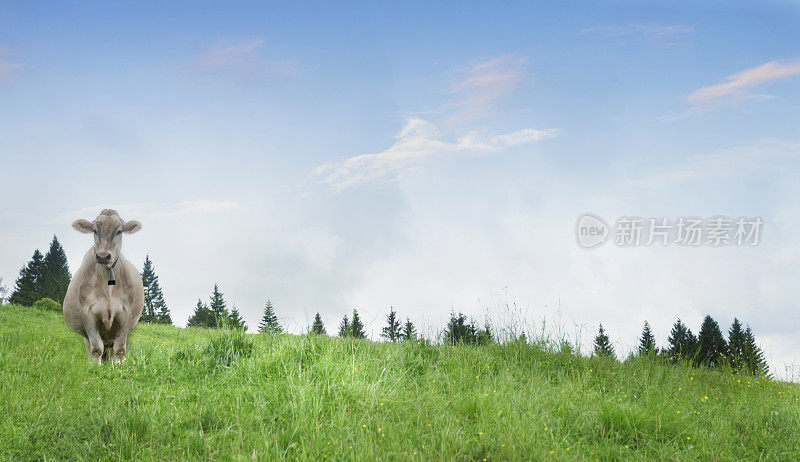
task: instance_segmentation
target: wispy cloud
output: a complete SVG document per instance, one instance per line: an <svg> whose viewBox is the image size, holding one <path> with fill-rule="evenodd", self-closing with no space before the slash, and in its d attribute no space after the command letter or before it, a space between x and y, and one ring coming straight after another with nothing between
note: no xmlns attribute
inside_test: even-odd
<svg viewBox="0 0 800 462"><path fill-rule="evenodd" d="M134 219L162 217L211 214L243 207L241 203L230 201L218 201L201 199L192 201L172 202L138 203L109 205L99 205L84 207L80 209L63 213L62 216L66 218L85 218L92 219L102 210L108 208L117 210L124 219Z"/></svg>
<svg viewBox="0 0 800 462"><path fill-rule="evenodd" d="M562 135L566 132L557 128L541 129L528 128L504 134L490 134L483 130L476 130L471 124L494 113L503 99L519 87L526 74L524 70L527 59L512 55L503 55L456 70L460 75L446 90L457 99L457 103L450 106L451 114L445 118L441 129L437 123L415 116L406 117L405 124L390 147L380 152L358 155L339 162L328 163L315 168L315 176L339 190L358 184L381 179L395 177L407 169L419 166L438 158L497 153L508 148Z"/></svg>
<svg viewBox="0 0 800 462"><path fill-rule="evenodd" d="M525 66L527 62L526 58L513 55L503 55L466 68L461 71L462 77L450 87L449 92L458 100L455 104L457 111L448 119L447 123L459 125L469 123L491 114L497 109L502 100L518 88L526 75Z"/></svg>
<svg viewBox="0 0 800 462"><path fill-rule="evenodd" d="M22 67L22 65L12 60L11 56L12 54L10 51L0 48L0 80L4 79L12 74Z"/></svg>
<svg viewBox="0 0 800 462"><path fill-rule="evenodd" d="M745 178L754 175L762 174L766 171L792 171L797 168L800 157L800 143L775 140L761 140L751 144L716 151L688 159L677 165L654 172L633 177L630 181L631 184L643 186L659 186L667 184L681 184L708 181L718 179Z"/></svg>
<svg viewBox="0 0 800 462"><path fill-rule="evenodd" d="M200 73L216 75L228 75L247 80L259 80L278 75L289 75L298 73L300 69L297 61L293 59L275 60L270 60L263 57L264 43L260 38L242 41L221 41L207 50L192 57L188 64L189 68Z"/></svg>
<svg viewBox="0 0 800 462"><path fill-rule="evenodd" d="M765 96L748 94L747 91L753 87L775 80L787 78L800 75L800 57L789 60L779 61L773 61L726 77L722 83L701 88L689 95L686 100L691 104L694 111L703 110L719 102L746 99L761 98Z"/></svg>
<svg viewBox="0 0 800 462"><path fill-rule="evenodd" d="M418 165L437 158L470 154L483 154L497 152L509 147L530 143L544 139L562 135L564 131L560 129L525 129L502 135L486 135L476 132L470 132L458 137L453 141L442 140L437 126L432 123L419 118L409 118L392 146L385 150L377 153L359 155L338 163L322 165L316 169L315 173L337 189L342 189L358 184L394 175L410 167Z"/></svg>
<svg viewBox="0 0 800 462"><path fill-rule="evenodd" d="M693 27L686 25L641 24L627 24L623 25L609 25L588 27L581 30L581 33L598 33L608 37L613 37L634 40L639 40L655 44L668 45L676 44L678 40L693 32Z"/></svg>

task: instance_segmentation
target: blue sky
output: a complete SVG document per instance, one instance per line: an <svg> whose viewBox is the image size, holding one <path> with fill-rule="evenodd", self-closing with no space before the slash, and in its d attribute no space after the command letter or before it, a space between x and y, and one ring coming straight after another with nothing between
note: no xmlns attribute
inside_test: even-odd
<svg viewBox="0 0 800 462"><path fill-rule="evenodd" d="M269 296L288 326L299 332L319 310L331 331L345 312L357 306L376 332L391 305L433 333L453 308L477 317L501 315L506 300L524 308L531 323L555 316L587 342L602 321L622 352L630 348L647 318L662 344L678 315L696 331L705 312L714 315L726 330L734 315L753 327L779 375L792 363L798 376L798 307L792 291L799 279L800 147L800 5L789 2L720 2L510 3L462 2L440 3L214 3L0 2L0 155L3 167L3 209L0 213L0 276L11 282L36 246L43 250L54 233L64 242L73 271L90 243L68 226L76 218L92 219L104 207L115 206L126 219L140 219L145 229L125 240L125 254L138 265L150 253L178 324L185 323L198 297L207 297L215 281L254 327ZM578 248L574 222L586 211L603 217L760 216L766 221L761 245L751 248Z"/></svg>

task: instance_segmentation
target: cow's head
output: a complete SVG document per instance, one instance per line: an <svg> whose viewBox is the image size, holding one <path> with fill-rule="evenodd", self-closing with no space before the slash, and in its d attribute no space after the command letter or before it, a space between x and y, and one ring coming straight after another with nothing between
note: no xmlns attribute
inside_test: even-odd
<svg viewBox="0 0 800 462"><path fill-rule="evenodd" d="M96 219L92 222L82 219L77 220L71 225L78 231L84 233L94 233L94 247L96 262L110 267L117 261L121 247L121 237L123 233L134 233L141 229L141 224L137 221L132 221L124 222L115 210L108 209L104 209Z"/></svg>

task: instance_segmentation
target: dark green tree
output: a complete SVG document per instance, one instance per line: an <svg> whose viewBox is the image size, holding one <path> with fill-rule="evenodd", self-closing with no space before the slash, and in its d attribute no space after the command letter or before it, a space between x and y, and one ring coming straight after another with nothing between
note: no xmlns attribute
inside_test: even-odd
<svg viewBox="0 0 800 462"><path fill-rule="evenodd" d="M769 369L762 350L757 346L754 335L750 327L748 326L745 331L743 337L744 337L743 360L745 370L749 373L757 375L769 376Z"/></svg>
<svg viewBox="0 0 800 462"><path fill-rule="evenodd" d="M686 360L693 360L696 354L696 346L697 342L696 338L690 329L678 319L673 326L668 339L668 346L665 353L666 357L674 362L678 362Z"/></svg>
<svg viewBox="0 0 800 462"><path fill-rule="evenodd" d="M641 337L638 351L639 355L645 356L652 355L656 353L656 348L655 339L650 327L649 323L645 321Z"/></svg>
<svg viewBox="0 0 800 462"><path fill-rule="evenodd" d="M402 339L407 341L411 341L416 340L417 336L415 327L408 317L404 325L402 333Z"/></svg>
<svg viewBox="0 0 800 462"><path fill-rule="evenodd" d="M234 329L240 329L246 331L247 327L245 322L241 316L235 305L228 315L227 326Z"/></svg>
<svg viewBox="0 0 800 462"><path fill-rule="evenodd" d="M55 236L54 236L49 249L42 262L41 274L40 291L37 298L50 298L62 304L71 278L66 255L63 248Z"/></svg>
<svg viewBox="0 0 800 462"><path fill-rule="evenodd" d="M726 343L718 324L711 316L707 315L704 319L698 337L698 353L697 357L699 365L700 364L713 366L719 364L727 349Z"/></svg>
<svg viewBox="0 0 800 462"><path fill-rule="evenodd" d="M201 327L205 328L214 327L216 324L212 313L208 306L199 299L198 299L195 311L188 321L187 327Z"/></svg>
<svg viewBox="0 0 800 462"><path fill-rule="evenodd" d="M15 287L9 298L9 303L12 303L27 306L32 306L34 302L40 299L41 275L42 271L43 257L37 248L33 254L32 259L21 270L18 278L15 283Z"/></svg>
<svg viewBox="0 0 800 462"><path fill-rule="evenodd" d="M599 327L598 333L594 340L594 355L601 357L615 357L614 349L610 342L609 338L605 332L601 323Z"/></svg>
<svg viewBox="0 0 800 462"><path fill-rule="evenodd" d="M347 314L345 314L340 324L338 334L339 337L348 337L352 335L351 326Z"/></svg>
<svg viewBox="0 0 800 462"><path fill-rule="evenodd" d="M366 334L364 330L364 326L356 310L354 308L352 319L350 323L350 329L351 335L355 338L361 339L366 338Z"/></svg>
<svg viewBox="0 0 800 462"><path fill-rule="evenodd" d="M213 291L210 297L209 310L210 308L213 318L213 323L210 327L219 327L219 323L229 318L229 315L223 295L219 290L218 286L215 282Z"/></svg>
<svg viewBox="0 0 800 462"><path fill-rule="evenodd" d="M476 327L474 322L468 322L467 318L464 314L459 312L457 315L451 311L450 318L443 334L445 342L449 344L457 344L461 343L468 344L472 344L476 342Z"/></svg>
<svg viewBox="0 0 800 462"><path fill-rule="evenodd" d="M144 292L144 307L140 322L167 324L171 325L172 323L170 312L165 301L158 277L155 273L154 267L148 255L145 260L142 273L142 277Z"/></svg>
<svg viewBox="0 0 800 462"><path fill-rule="evenodd" d="M488 319L485 324L483 329L475 329L476 333L475 342L480 345L484 345L488 344L492 342L494 338L490 324L489 324Z"/></svg>
<svg viewBox="0 0 800 462"><path fill-rule="evenodd" d="M401 324L397 317L397 313L390 306L390 312L387 318L387 324L382 330L381 336L385 338L391 342L396 342L400 340L402 335L402 329Z"/></svg>
<svg viewBox="0 0 800 462"><path fill-rule="evenodd" d="M279 323L276 314L275 314L271 300L268 299L266 303L263 316L260 324L259 325L259 332L263 333L274 334L278 334L282 332L282 328Z"/></svg>
<svg viewBox="0 0 800 462"><path fill-rule="evenodd" d="M736 317L734 320L728 332L727 354L732 370L740 370L745 366L744 359L744 353L746 346L745 337L745 333L740 322Z"/></svg>
<svg viewBox="0 0 800 462"><path fill-rule="evenodd" d="M322 320L319 312L316 313L311 329L312 334L327 335L327 333Z"/></svg>

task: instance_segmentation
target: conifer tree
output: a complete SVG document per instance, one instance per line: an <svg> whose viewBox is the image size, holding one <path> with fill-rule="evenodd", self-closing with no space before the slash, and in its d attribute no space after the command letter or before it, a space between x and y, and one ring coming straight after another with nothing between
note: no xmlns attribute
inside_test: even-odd
<svg viewBox="0 0 800 462"><path fill-rule="evenodd" d="M742 328L740 321L736 317L734 320L728 332L727 352L731 367L734 370L739 370L746 365L743 363L745 347L745 333Z"/></svg>
<svg viewBox="0 0 800 462"><path fill-rule="evenodd" d="M33 254L32 259L21 270L18 278L15 283L15 287L9 299L9 303L12 303L27 306L32 306L34 302L40 299L41 278L43 257L37 248Z"/></svg>
<svg viewBox="0 0 800 462"><path fill-rule="evenodd" d="M754 335L750 327L748 326L745 331L743 337L744 338L743 359L744 367L748 373L751 373L757 375L769 376L769 369L762 350L757 346Z"/></svg>
<svg viewBox="0 0 800 462"><path fill-rule="evenodd" d="M71 279L71 275L68 267L67 258L63 248L55 236L54 236L49 249L42 262L41 273L40 291L37 298L50 298L62 304L69 284Z"/></svg>
<svg viewBox="0 0 800 462"><path fill-rule="evenodd" d="M349 337L352 333L350 323L347 314L345 314L340 324L338 334L339 337Z"/></svg>
<svg viewBox="0 0 800 462"><path fill-rule="evenodd" d="M401 324L397 317L397 313L390 306L390 312L387 318L387 325L382 330L381 336L385 338L391 342L397 342L401 337Z"/></svg>
<svg viewBox="0 0 800 462"><path fill-rule="evenodd" d="M215 283L213 291L210 300L209 308L213 317L212 324L208 327L219 327L218 323L230 316L226 307L226 302L224 301L223 294L219 291L218 284Z"/></svg>
<svg viewBox="0 0 800 462"><path fill-rule="evenodd" d="M707 315L704 319L698 337L698 363L706 365L717 365L721 360L727 349L726 343L724 339L718 324L711 316Z"/></svg>
<svg viewBox="0 0 800 462"><path fill-rule="evenodd" d="M265 306L264 314L261 321L259 325L259 332L263 333L274 334L278 334L282 332L282 328L279 323L277 317L274 312L273 306L271 300L268 299Z"/></svg>
<svg viewBox="0 0 800 462"><path fill-rule="evenodd" d="M639 355L645 356L655 354L656 350L655 339L649 324L646 320L645 322L640 340L639 349L638 348Z"/></svg>
<svg viewBox="0 0 800 462"><path fill-rule="evenodd" d="M487 319L485 322L484 328L479 330L475 328L476 333L475 342L480 345L485 345L491 343L493 340L493 336L490 324Z"/></svg>
<svg viewBox="0 0 800 462"><path fill-rule="evenodd" d="M364 330L364 326L360 319L360 318L356 310L354 308L352 319L350 325L350 329L351 335L355 338L360 339L367 338Z"/></svg>
<svg viewBox="0 0 800 462"><path fill-rule="evenodd" d="M601 323L599 327L598 333L594 340L594 354L599 357L615 357L614 349L610 342L609 338L605 332Z"/></svg>
<svg viewBox="0 0 800 462"><path fill-rule="evenodd" d="M163 296L158 277L155 273L154 267L148 255L144 263L142 274L141 273L145 295L144 300L144 309L141 317L140 322L167 324L171 325L172 323L170 312L167 306Z"/></svg>
<svg viewBox="0 0 800 462"><path fill-rule="evenodd" d="M196 308L193 314L189 319L187 323L187 327L205 327L203 328L213 327L212 320L213 320L213 316L208 306L199 299L198 299L197 303Z"/></svg>
<svg viewBox="0 0 800 462"><path fill-rule="evenodd" d="M314 319L311 330L312 333L320 335L327 335L327 333L322 320L319 312L317 312Z"/></svg>
<svg viewBox="0 0 800 462"><path fill-rule="evenodd" d="M416 329L408 317L403 328L402 334L402 339L408 341L412 341L417 339Z"/></svg>
<svg viewBox="0 0 800 462"><path fill-rule="evenodd" d="M227 319L228 327L235 329L240 329L246 331L247 327L238 310L235 305L230 312Z"/></svg>
<svg viewBox="0 0 800 462"><path fill-rule="evenodd" d="M696 338L689 328L678 319L673 326L668 339L668 346L666 350L666 356L674 362L679 362L688 359L693 360L696 353Z"/></svg>
<svg viewBox="0 0 800 462"><path fill-rule="evenodd" d="M459 312L458 315L451 311L450 318L443 334L446 343L453 344L459 343L472 344L476 342L476 327L473 322L468 322L467 318L464 314Z"/></svg>

